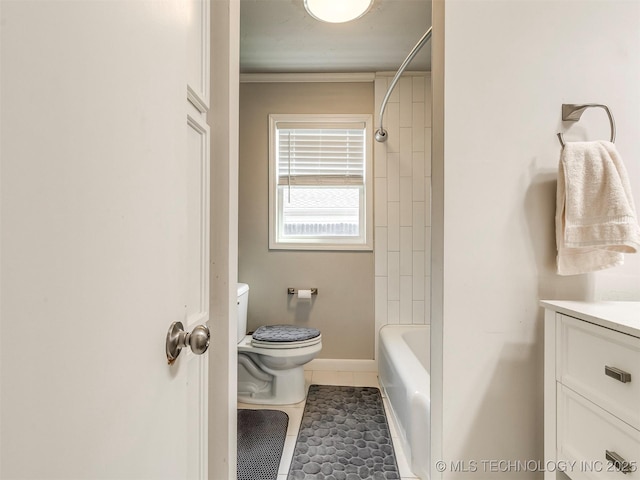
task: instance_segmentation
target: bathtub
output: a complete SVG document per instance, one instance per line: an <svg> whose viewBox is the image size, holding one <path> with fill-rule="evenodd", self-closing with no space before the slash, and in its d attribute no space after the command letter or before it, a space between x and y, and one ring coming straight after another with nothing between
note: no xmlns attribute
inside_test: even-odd
<svg viewBox="0 0 640 480"><path fill-rule="evenodd" d="M412 471L423 480L429 480L430 476L430 355L430 325L388 325L380 329L378 365L380 383L385 393L398 428L403 448Z"/></svg>

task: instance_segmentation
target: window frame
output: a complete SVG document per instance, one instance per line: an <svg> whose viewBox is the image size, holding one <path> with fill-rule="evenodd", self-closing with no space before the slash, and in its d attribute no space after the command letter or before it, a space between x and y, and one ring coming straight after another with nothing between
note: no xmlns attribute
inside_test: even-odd
<svg viewBox="0 0 640 480"><path fill-rule="evenodd" d="M373 251L373 182L372 115L364 114L269 114L269 250L320 250ZM277 160L276 144L278 123L288 123L317 125L353 124L364 125L364 168L362 188L364 191L361 205L365 212L359 212L360 223L359 227L364 235L357 237L310 237L282 240L279 235L282 212L282 196L278 194Z"/></svg>

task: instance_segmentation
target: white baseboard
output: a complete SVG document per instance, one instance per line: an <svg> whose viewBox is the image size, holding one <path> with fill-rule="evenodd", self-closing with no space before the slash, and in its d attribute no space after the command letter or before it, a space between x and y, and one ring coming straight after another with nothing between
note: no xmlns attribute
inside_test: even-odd
<svg viewBox="0 0 640 480"><path fill-rule="evenodd" d="M340 371L363 372L377 372L377 360L361 359L315 359L304 366L304 370L313 371Z"/></svg>

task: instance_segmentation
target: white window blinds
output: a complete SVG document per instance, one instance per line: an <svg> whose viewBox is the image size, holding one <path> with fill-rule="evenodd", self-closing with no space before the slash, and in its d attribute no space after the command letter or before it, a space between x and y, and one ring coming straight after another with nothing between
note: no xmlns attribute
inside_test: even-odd
<svg viewBox="0 0 640 480"><path fill-rule="evenodd" d="M365 124L352 122L352 123L327 126L325 123L318 129L308 124L296 124L280 122L277 125L277 169L278 185L360 185L364 184L365 160Z"/></svg>
<svg viewBox="0 0 640 480"><path fill-rule="evenodd" d="M373 235L372 156L371 152L372 122L371 115L355 114L269 114L269 247L273 249L313 250L371 250Z"/></svg>

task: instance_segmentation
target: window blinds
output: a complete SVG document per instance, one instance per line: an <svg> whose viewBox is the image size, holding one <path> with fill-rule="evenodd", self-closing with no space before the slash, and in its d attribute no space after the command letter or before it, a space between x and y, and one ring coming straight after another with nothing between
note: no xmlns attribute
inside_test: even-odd
<svg viewBox="0 0 640 480"><path fill-rule="evenodd" d="M350 123L348 127L342 126L313 128L308 125L277 124L277 153L278 185L363 185L365 166L365 128L363 124Z"/></svg>

